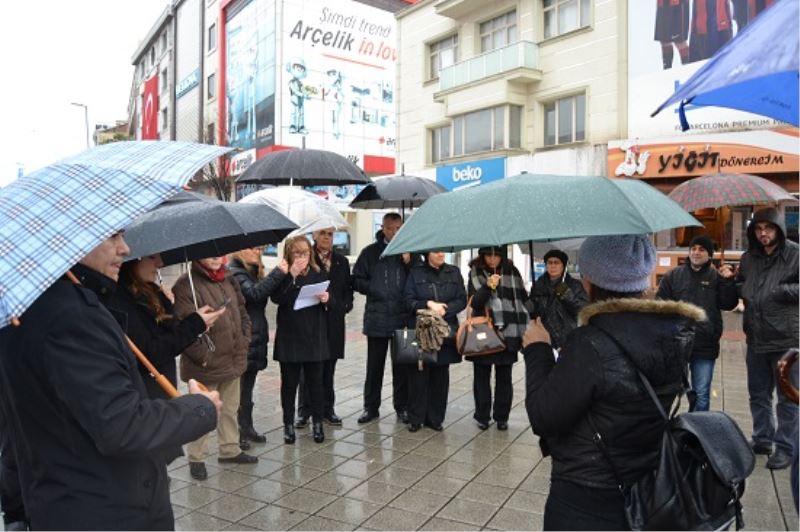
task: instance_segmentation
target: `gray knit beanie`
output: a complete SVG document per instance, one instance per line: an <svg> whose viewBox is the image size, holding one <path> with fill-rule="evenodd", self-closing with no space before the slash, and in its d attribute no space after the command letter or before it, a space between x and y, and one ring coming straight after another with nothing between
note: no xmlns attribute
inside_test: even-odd
<svg viewBox="0 0 800 532"><path fill-rule="evenodd" d="M598 287L616 292L629 293L642 292L650 287L650 277L654 269L656 260L656 250L647 235L615 235L613 236L598 236L586 238L580 249L578 260L581 276L586 278Z"/></svg>

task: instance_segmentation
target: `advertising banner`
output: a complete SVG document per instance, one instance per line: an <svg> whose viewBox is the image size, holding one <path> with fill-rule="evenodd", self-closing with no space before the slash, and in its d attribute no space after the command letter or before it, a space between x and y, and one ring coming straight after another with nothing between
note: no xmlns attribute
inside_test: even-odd
<svg viewBox="0 0 800 532"><path fill-rule="evenodd" d="M158 140L159 93L158 74L156 74L144 82L144 91L142 97L142 117L141 140Z"/></svg>
<svg viewBox="0 0 800 532"><path fill-rule="evenodd" d="M397 60L395 19L392 13L362 4L344 0L328 0L324 2L311 2L299 0L285 0L283 18L281 104L281 144L301 147L305 136L305 147L330 150L346 156L363 169L365 157L395 157L395 126L394 95L395 65Z"/></svg>
<svg viewBox="0 0 800 532"><path fill-rule="evenodd" d="M469 186L478 186L493 181L505 178L505 167L506 157L497 158L450 165L444 165L436 168L436 181L449 190L453 190Z"/></svg>
<svg viewBox="0 0 800 532"><path fill-rule="evenodd" d="M225 32L226 36L226 85L225 89L227 125L227 144L244 150L264 148L274 144L275 102L275 26L276 20L274 0L242 0L232 2L226 10Z"/></svg>
<svg viewBox="0 0 800 532"><path fill-rule="evenodd" d="M782 125L779 121L748 113L719 107L686 107L690 130L681 134L676 107L662 111L655 117L650 117L651 113L723 46L775 0L628 0L628 137L636 138L769 128ZM765 50L765 61L770 53Z"/></svg>

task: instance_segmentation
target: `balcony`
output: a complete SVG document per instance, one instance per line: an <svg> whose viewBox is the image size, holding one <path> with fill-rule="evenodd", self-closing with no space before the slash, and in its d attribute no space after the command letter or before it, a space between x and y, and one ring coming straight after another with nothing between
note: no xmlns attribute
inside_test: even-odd
<svg viewBox="0 0 800 532"><path fill-rule="evenodd" d="M509 82L530 83L541 80L542 74L538 67L539 58L537 44L529 41L519 41L510 45L490 51L442 69L439 74L439 91L434 94L434 100L441 101L447 95L490 78L501 77Z"/></svg>
<svg viewBox="0 0 800 532"><path fill-rule="evenodd" d="M454 19L458 19L463 16L474 10L485 6L485 0L441 0L434 4L436 14Z"/></svg>

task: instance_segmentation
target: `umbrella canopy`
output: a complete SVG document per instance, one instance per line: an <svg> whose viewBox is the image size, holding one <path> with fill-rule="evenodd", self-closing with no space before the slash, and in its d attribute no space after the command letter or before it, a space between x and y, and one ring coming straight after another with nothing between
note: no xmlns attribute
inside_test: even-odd
<svg viewBox="0 0 800 532"><path fill-rule="evenodd" d="M129 260L159 253L165 265L215 256L219 256L245 248L278 242L298 226L270 206L227 202L192 192L181 192L151 211L142 215L126 228L125 238L131 250Z"/></svg>
<svg viewBox="0 0 800 532"><path fill-rule="evenodd" d="M747 174L737 174L717 173L696 178L683 182L670 192L669 197L686 210L691 212L705 208L717 208L727 206L766 204L787 201L797 202L797 199L780 186L764 178Z"/></svg>
<svg viewBox="0 0 800 532"><path fill-rule="evenodd" d="M310 233L320 229L332 227L339 229L344 229L350 227L333 204L312 193L301 189L284 187L260 190L241 199L239 203L267 205L276 210L296 224L298 228L291 235Z"/></svg>
<svg viewBox="0 0 800 532"><path fill-rule="evenodd" d="M351 207L359 209L410 208L417 208L430 197L443 192L447 192L447 189L440 185L436 181L422 177L402 175L394 175L376 178L359 193L350 204Z"/></svg>
<svg viewBox="0 0 800 532"><path fill-rule="evenodd" d="M701 225L697 220L655 188L640 181L587 176L566 176L521 174L482 186L465 188L432 197L406 222L384 251L385 255L432 250L448 251L541 240L555 240L600 235L649 233L676 227Z"/></svg>
<svg viewBox="0 0 800 532"><path fill-rule="evenodd" d="M766 116L798 126L798 92L800 60L800 29L798 22L800 0L781 0L763 12L739 34L721 49L671 96L653 112L653 116L672 104L680 102L679 113L683 130L689 129L684 107L689 104L697 106L715 106L733 108Z"/></svg>
<svg viewBox="0 0 800 532"><path fill-rule="evenodd" d="M137 141L106 144L43 168L17 180L0 191L0 327L6 326L12 319L20 317L36 298L76 263L105 239L130 223L134 218L178 192L203 165L231 150L225 147L177 142Z"/></svg>
<svg viewBox="0 0 800 532"><path fill-rule="evenodd" d="M261 184L309 186L318 185L329 185L366 184L370 182L362 170L347 158L331 151L312 149L294 149L270 153L252 164L235 181L240 184Z"/></svg>

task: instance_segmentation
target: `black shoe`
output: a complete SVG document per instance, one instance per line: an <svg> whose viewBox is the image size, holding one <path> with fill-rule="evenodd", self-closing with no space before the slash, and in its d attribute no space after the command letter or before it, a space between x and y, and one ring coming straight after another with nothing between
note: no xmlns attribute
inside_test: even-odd
<svg viewBox="0 0 800 532"><path fill-rule="evenodd" d="M296 436L294 428L292 425L284 425L284 442L287 444L294 444L295 442Z"/></svg>
<svg viewBox="0 0 800 532"><path fill-rule="evenodd" d="M417 423L409 423L408 427L408 431L413 433L418 431L421 429L421 425Z"/></svg>
<svg viewBox="0 0 800 532"><path fill-rule="evenodd" d="M261 443L266 443L266 436L262 434L258 434L255 430L253 426L249 426L240 428L240 440L245 440L250 442ZM247 449L242 450L247 450L250 448L249 443Z"/></svg>
<svg viewBox="0 0 800 532"><path fill-rule="evenodd" d="M508 429L508 422L504 421L497 421L496 425L498 430L501 431L507 431Z"/></svg>
<svg viewBox="0 0 800 532"><path fill-rule="evenodd" d="M239 447L242 451L246 451L250 449L251 447L250 443L240 434Z"/></svg>
<svg viewBox="0 0 800 532"><path fill-rule="evenodd" d="M476 421L478 428L483 431L483 430L487 430L489 426L489 424L488 422L480 421Z"/></svg>
<svg viewBox="0 0 800 532"><path fill-rule="evenodd" d="M255 456L249 455L243 452L233 457L218 457L218 462L221 463L251 464L254 464L258 462L258 458Z"/></svg>
<svg viewBox="0 0 800 532"><path fill-rule="evenodd" d="M189 462L190 472L190 476L196 480L206 480L208 476L207 474L207 470L203 462Z"/></svg>
<svg viewBox="0 0 800 532"><path fill-rule="evenodd" d="M379 418L379 412L369 412L366 409L358 419L357 422L361 424L367 423Z"/></svg>
<svg viewBox="0 0 800 532"><path fill-rule="evenodd" d="M324 417L324 421L334 426L342 426L342 419L333 412L332 412L325 416Z"/></svg>
<svg viewBox="0 0 800 532"><path fill-rule="evenodd" d="M307 416L301 416L297 417L295 422L294 427L297 428L301 429L307 427L309 419L309 417Z"/></svg>
<svg viewBox="0 0 800 532"><path fill-rule="evenodd" d="M325 436L322 422L314 422L312 426L313 440L317 443L321 443L325 441Z"/></svg>
<svg viewBox="0 0 800 532"><path fill-rule="evenodd" d="M432 429L433 430L439 432L443 431L443 426L440 424L436 424L436 425L429 423L425 423L425 426Z"/></svg>
<svg viewBox="0 0 800 532"><path fill-rule="evenodd" d="M407 411L398 411L396 412L397 418L397 420L404 424L408 424L409 423L409 419Z"/></svg>
<svg viewBox="0 0 800 532"><path fill-rule="evenodd" d="M751 439L750 444L751 448L755 454L768 455L772 455L772 445L770 444L757 443L752 440Z"/></svg>
<svg viewBox="0 0 800 532"><path fill-rule="evenodd" d="M790 466L792 462L792 456L785 452L777 448L770 456L766 463L766 467L770 469L775 470L784 469Z"/></svg>

